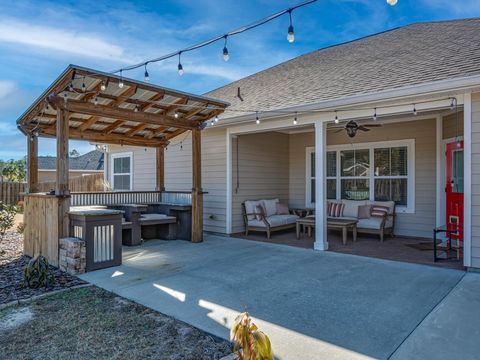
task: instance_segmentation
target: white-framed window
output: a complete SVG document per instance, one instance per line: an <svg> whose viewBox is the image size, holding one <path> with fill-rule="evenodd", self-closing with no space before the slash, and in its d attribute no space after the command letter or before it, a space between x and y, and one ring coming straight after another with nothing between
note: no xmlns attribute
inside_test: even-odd
<svg viewBox="0 0 480 360"><path fill-rule="evenodd" d="M115 153L111 155L111 178L113 189L118 191L125 190L132 190L133 184L133 160L133 154L130 152L126 153Z"/></svg>
<svg viewBox="0 0 480 360"><path fill-rule="evenodd" d="M369 143L336 145L327 147L326 160L326 199L340 199L385 201L392 200L396 202L396 212L415 213L415 139L380 142ZM315 180L314 176L315 164L315 151L313 147L307 147L307 153L306 176L307 180L306 195L306 207L314 207L315 197Z"/></svg>

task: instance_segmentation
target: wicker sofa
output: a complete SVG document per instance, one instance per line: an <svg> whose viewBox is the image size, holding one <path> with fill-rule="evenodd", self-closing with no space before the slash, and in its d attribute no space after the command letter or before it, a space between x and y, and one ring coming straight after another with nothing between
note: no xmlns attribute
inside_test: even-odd
<svg viewBox="0 0 480 360"><path fill-rule="evenodd" d="M261 200L245 201L242 205L242 211L245 228L245 234L247 237L250 231L266 232L267 238L270 239L272 232L296 227L296 220L300 217L290 212L289 214L276 214L275 207L279 200L277 199L271 199L267 200ZM258 204L262 208L262 212L254 211Z"/></svg>
<svg viewBox="0 0 480 360"><path fill-rule="evenodd" d="M395 203L392 201L373 201L365 200L361 201L355 200L332 200L331 202L344 204L344 207L342 216L336 218L353 219L358 220L357 227L357 232L370 234L379 235L381 241L383 242L385 234L394 237L395 215ZM364 205L376 205L388 208L388 213L383 217L369 217L359 218L359 207Z"/></svg>

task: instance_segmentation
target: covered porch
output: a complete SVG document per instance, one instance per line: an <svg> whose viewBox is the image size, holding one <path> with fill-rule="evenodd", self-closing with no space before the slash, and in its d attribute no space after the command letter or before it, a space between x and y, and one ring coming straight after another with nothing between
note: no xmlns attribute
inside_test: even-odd
<svg viewBox="0 0 480 360"><path fill-rule="evenodd" d="M462 151L461 156L455 159L457 169L468 169L463 156L463 146L467 146L464 128L468 127L470 107L469 95L412 98L358 106L348 109L301 113L289 119L279 113L275 120L263 119L260 124L239 126L229 129L231 160L231 206L230 231L235 237L358 255L434 265L433 250L433 229L445 225L449 217L446 197L447 179L447 166L446 150L448 143ZM357 241L353 242L352 230L348 230L347 243L343 245L341 231L329 229L327 203L345 201L375 203L395 202L393 238L386 232L382 243L379 232L359 231ZM242 213L242 202L261 199L278 199L289 206L290 212L308 212L315 215L312 238L302 231L298 240L295 233L295 226L272 233L270 239L262 232L249 231L247 236L244 231L247 225ZM461 268L465 265L463 254L469 245L467 239L457 259L435 263L448 267ZM344 128L352 120L359 126L372 125L350 137ZM467 198L467 183L461 175L456 180Z"/></svg>
<svg viewBox="0 0 480 360"><path fill-rule="evenodd" d="M198 96L107 73L70 65L17 121L18 128L27 136L28 189L25 198L25 228L24 251L28 256L44 255L52 265L59 266L60 239L74 237L87 241L87 258L90 252L88 242L96 243L91 256L112 257L121 246L122 232L126 227L127 207L154 207L158 211L186 206L191 209L191 222L182 222L183 227L188 226L188 240L200 243L203 239L203 197L201 169L201 132L209 119L223 112L228 103L206 97ZM69 191L69 139L83 140L98 144L130 145L156 149L156 191L111 191L74 193ZM188 131L192 134L192 190L188 192L170 191L165 190L164 150L171 139ZM55 190L49 193L38 193L38 137L55 138L57 146ZM99 219L92 232L87 232L71 216L111 216L113 222L101 224L104 219ZM120 163L114 165L130 171L129 164ZM179 224L179 219L169 213L167 217ZM94 251L102 251L100 256Z"/></svg>

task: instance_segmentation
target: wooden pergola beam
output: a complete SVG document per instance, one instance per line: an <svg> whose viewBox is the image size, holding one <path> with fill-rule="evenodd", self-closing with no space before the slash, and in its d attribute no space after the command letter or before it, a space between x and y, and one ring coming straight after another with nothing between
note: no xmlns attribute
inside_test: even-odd
<svg viewBox="0 0 480 360"><path fill-rule="evenodd" d="M192 238L191 236L192 242L203 242L203 194L201 178L201 130L197 128L192 130Z"/></svg>
<svg viewBox="0 0 480 360"><path fill-rule="evenodd" d="M27 193L35 193L38 189L38 137L34 136L27 136Z"/></svg>
<svg viewBox="0 0 480 360"><path fill-rule="evenodd" d="M99 116L128 121L133 121L141 123L147 123L185 129L191 129L198 126L198 122L181 119L177 119L164 115L160 115L152 113L142 112L135 112L131 110L119 108L115 108L103 105L95 105L91 103L72 100L65 101L61 98L57 96L49 98L49 102L57 105L59 109L63 109L72 112L81 113L94 116Z"/></svg>
<svg viewBox="0 0 480 360"><path fill-rule="evenodd" d="M165 189L165 149L164 147L160 147L156 149L156 190L159 191L164 191Z"/></svg>
<svg viewBox="0 0 480 360"><path fill-rule="evenodd" d="M141 123L132 129L127 132L126 135L131 137L135 135L146 128L148 125L149 124Z"/></svg>
<svg viewBox="0 0 480 360"><path fill-rule="evenodd" d="M68 187L69 167L69 153L68 149L69 131L68 112L64 110L58 110L57 113L56 129L57 143L56 172L56 188L55 192L57 196L65 196L69 195Z"/></svg>

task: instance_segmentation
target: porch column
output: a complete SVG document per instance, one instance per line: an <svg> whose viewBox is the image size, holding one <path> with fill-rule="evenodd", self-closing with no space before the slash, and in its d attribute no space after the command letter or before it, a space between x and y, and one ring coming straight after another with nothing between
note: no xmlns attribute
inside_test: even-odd
<svg viewBox="0 0 480 360"><path fill-rule="evenodd" d="M326 189L326 182L325 178L326 170L326 155L327 137L326 122L316 121L315 124L315 201L315 237L314 250L328 250L326 215L326 203L325 199Z"/></svg>
<svg viewBox="0 0 480 360"><path fill-rule="evenodd" d="M471 93L466 93L464 96L464 225L463 223L464 231L464 266L468 267L472 267L471 249L472 251L472 200L475 199L472 192L472 132L473 131L472 124L472 97ZM479 141L475 140L475 145L477 145Z"/></svg>
<svg viewBox="0 0 480 360"><path fill-rule="evenodd" d="M443 177L444 179L445 170L443 164L443 160L445 157L445 151L443 148L443 116L439 115L436 118L436 225L437 227L445 224L445 211L444 213L445 205L445 191Z"/></svg>
<svg viewBox="0 0 480 360"><path fill-rule="evenodd" d="M68 213L70 205L69 180L69 116L68 111L59 108L57 111L56 127L57 145L56 172L56 185L55 194L58 198L58 234L59 238L67 237L69 234L69 221Z"/></svg>
<svg viewBox="0 0 480 360"><path fill-rule="evenodd" d="M38 191L38 136L27 136L27 193L34 193Z"/></svg>
<svg viewBox="0 0 480 360"><path fill-rule="evenodd" d="M192 130L192 242L203 242L203 194L201 180L201 129L196 128Z"/></svg>
<svg viewBox="0 0 480 360"><path fill-rule="evenodd" d="M165 150L163 146L156 148L156 190L159 191L165 191L165 177L164 164L165 154L164 150Z"/></svg>

